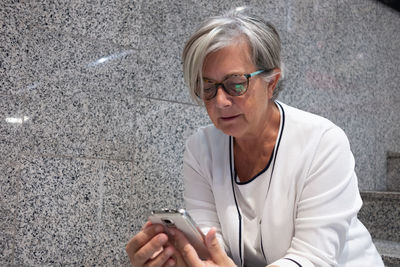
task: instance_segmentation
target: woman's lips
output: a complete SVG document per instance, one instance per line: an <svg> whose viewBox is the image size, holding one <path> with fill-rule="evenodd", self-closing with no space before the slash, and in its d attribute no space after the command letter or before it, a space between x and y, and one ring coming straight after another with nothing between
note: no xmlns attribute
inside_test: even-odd
<svg viewBox="0 0 400 267"><path fill-rule="evenodd" d="M239 115L236 115L232 116L227 116L221 117L221 120L225 121L229 121L233 120L238 117L239 117Z"/></svg>

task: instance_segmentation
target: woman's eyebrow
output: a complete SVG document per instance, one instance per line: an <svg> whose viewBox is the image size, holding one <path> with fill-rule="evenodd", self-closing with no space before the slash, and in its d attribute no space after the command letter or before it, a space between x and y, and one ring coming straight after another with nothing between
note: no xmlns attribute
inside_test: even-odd
<svg viewBox="0 0 400 267"><path fill-rule="evenodd" d="M207 80L214 81L213 79L206 77L203 76L203 80Z"/></svg>

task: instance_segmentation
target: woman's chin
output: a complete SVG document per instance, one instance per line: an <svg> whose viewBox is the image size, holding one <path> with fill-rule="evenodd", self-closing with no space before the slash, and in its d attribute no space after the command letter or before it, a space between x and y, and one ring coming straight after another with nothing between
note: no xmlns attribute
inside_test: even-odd
<svg viewBox="0 0 400 267"><path fill-rule="evenodd" d="M216 127L220 130L225 134L231 136L235 137L236 138L240 137L243 133L243 130L239 128L241 127L234 126L230 125L232 126L225 126Z"/></svg>

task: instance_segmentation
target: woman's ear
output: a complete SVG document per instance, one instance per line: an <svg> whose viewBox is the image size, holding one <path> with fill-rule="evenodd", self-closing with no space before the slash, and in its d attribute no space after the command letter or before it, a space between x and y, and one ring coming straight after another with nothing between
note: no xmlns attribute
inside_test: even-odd
<svg viewBox="0 0 400 267"><path fill-rule="evenodd" d="M271 99L273 95L273 93L280 78L281 73L279 68L275 68L277 69L274 69L271 75L270 81L269 81L267 86L268 94L269 99Z"/></svg>

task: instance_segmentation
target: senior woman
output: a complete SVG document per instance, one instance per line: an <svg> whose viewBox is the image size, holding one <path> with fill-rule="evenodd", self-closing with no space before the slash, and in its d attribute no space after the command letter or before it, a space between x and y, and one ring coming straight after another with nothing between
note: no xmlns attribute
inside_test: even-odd
<svg viewBox="0 0 400 267"><path fill-rule="evenodd" d="M207 19L186 43L183 54L185 80L188 85L192 96L202 101L213 124L199 129L187 142L184 158L185 206L206 235L205 242L211 257L205 261L200 260L196 252L179 230L172 231L172 235L166 235L160 225L146 224L143 229L129 241L126 250L134 266L347 266L384 266L367 230L357 218L357 213L362 205L354 169L354 160L347 137L341 129L326 119L289 106L275 100L278 94L277 84L282 75L281 48L279 35L273 26L256 17L246 15L238 10L224 15Z"/></svg>

